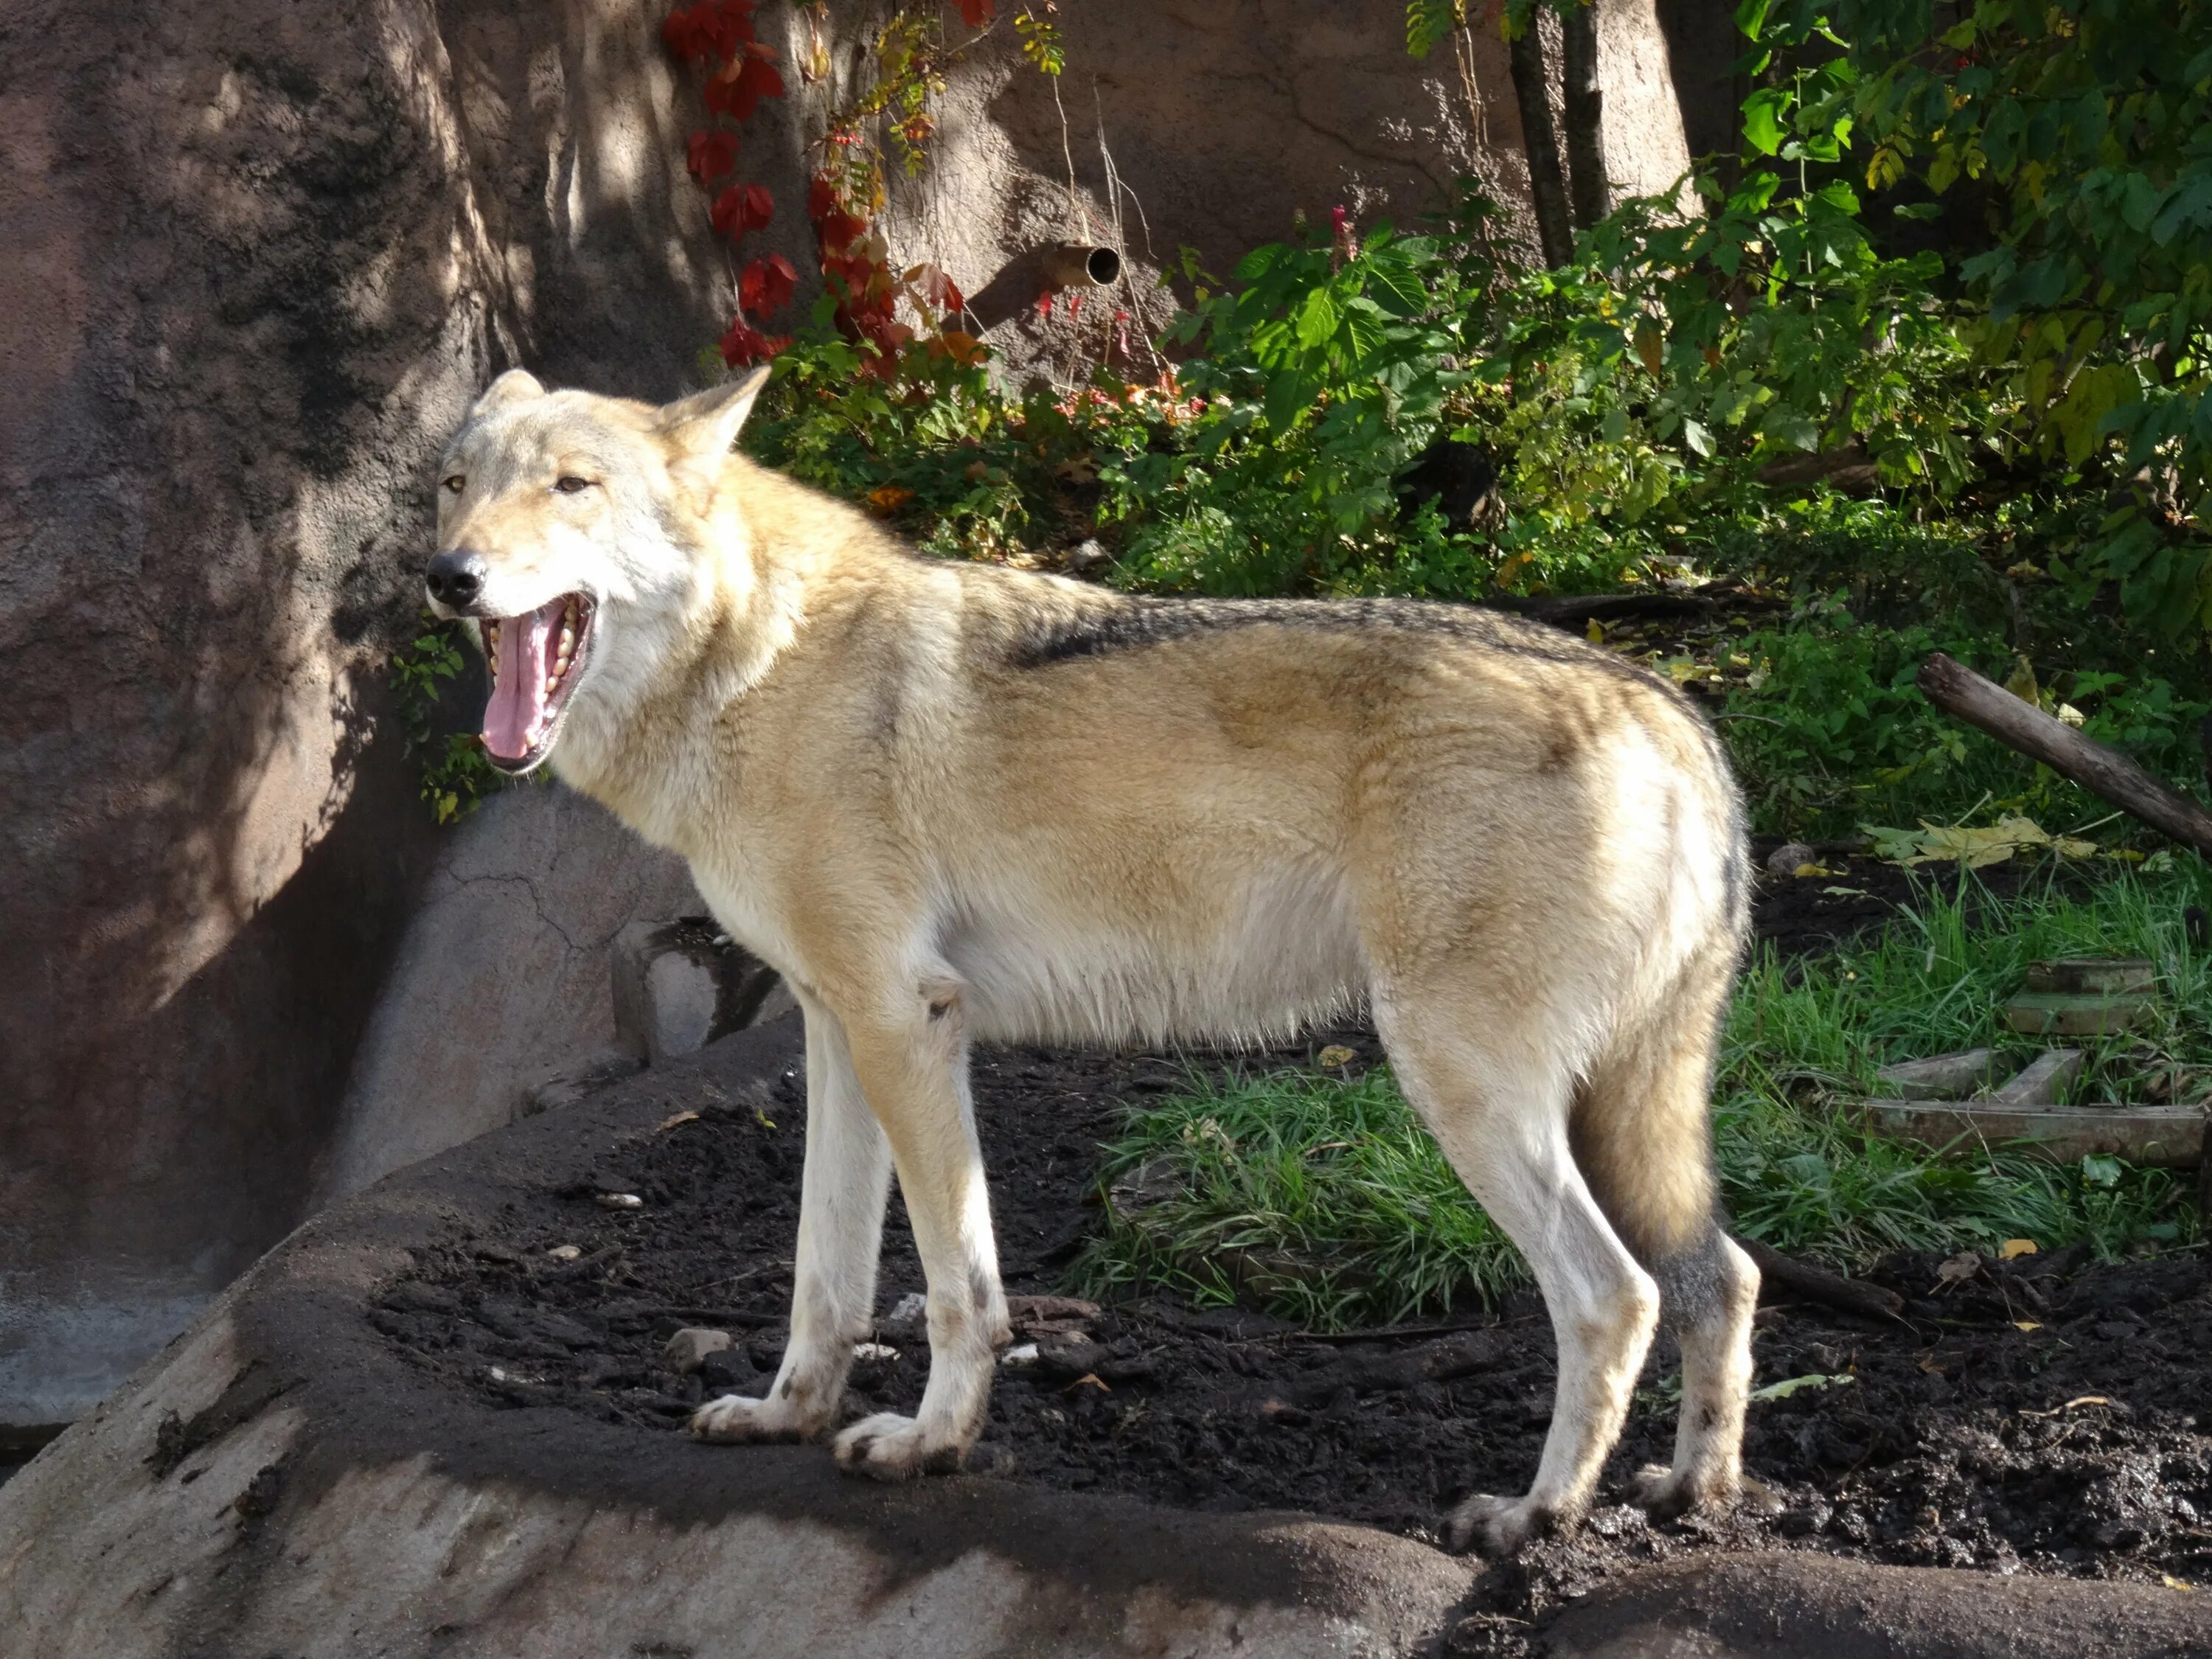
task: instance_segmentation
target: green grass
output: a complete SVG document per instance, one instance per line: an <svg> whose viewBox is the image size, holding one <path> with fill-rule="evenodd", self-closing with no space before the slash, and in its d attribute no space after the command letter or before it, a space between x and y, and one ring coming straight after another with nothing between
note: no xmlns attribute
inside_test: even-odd
<svg viewBox="0 0 2212 1659"><path fill-rule="evenodd" d="M2038 879L2008 900L1978 895L1972 875L1929 880L1912 905L1856 948L1790 965L1765 956L1743 975L1731 1012L1716 1091L1717 1139L1724 1198L1738 1231L1784 1250L1861 1268L1890 1249L1988 1248L2022 1237L2046 1249L2085 1241L2100 1255L2193 1243L2199 1229L2188 1177L2101 1158L2060 1166L2007 1148L1963 1145L1943 1156L1862 1132L1839 1103L1869 1091L1874 1070L1889 1061L1986 1044L2027 1052L2037 1045L1997 1027L1996 1009L2039 956L2137 954L2159 963L2162 1011L2155 1027L2088 1047L2081 1099L2137 1098L2147 1059L2182 1068L2184 1098L2212 1085L2212 965L2188 949L2183 911L2206 894L2194 871L2163 877L2120 876L2083 893ZM1388 1322L1497 1295L1526 1277L1518 1255L1464 1189L1382 1069L1353 1081L1294 1070L1214 1081L1194 1074L1188 1091L1133 1111L1103 1164L1108 1184L1149 1164L1177 1176L1178 1195L1109 1218L1075 1272L1091 1294L1152 1285L1210 1304L1240 1299L1322 1329Z"/></svg>

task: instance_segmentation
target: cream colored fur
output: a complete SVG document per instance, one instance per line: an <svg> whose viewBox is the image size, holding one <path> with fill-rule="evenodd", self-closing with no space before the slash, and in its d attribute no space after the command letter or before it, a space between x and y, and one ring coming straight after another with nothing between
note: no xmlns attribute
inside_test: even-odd
<svg viewBox="0 0 2212 1659"><path fill-rule="evenodd" d="M1552 1313L1560 1357L1558 1401L1536 1480L1522 1498L1469 1499L1453 1530L1498 1550L1588 1504L1662 1310L1660 1283L1683 1284L1684 1411L1675 1463L1640 1489L1657 1508L1728 1501L1736 1492L1755 1272L1715 1231L1705 1091L1743 923L1743 854L1735 796L1710 733L1671 688L1566 636L1461 607L1176 607L1056 578L915 557L860 514L730 453L762 375L662 409L541 386L519 372L495 382L447 451L439 545L481 553L489 575L473 614L512 617L574 591L595 601L594 637L549 763L655 842L684 854L720 923L787 978L805 1009L810 1113L791 1341L768 1396L713 1401L693 1425L709 1440L833 1437L840 1462L886 1477L957 1466L979 1432L1006 1316L967 1074L976 1040L1122 1043L1253 1039L1366 1005L1406 1091L1468 1186L1528 1256ZM927 1275L932 1371L918 1415L838 1422L852 1344L870 1333L882 1212L895 1170Z"/></svg>

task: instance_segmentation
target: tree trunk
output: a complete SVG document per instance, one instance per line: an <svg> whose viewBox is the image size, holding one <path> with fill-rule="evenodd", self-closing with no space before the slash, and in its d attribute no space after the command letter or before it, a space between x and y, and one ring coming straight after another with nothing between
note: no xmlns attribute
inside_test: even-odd
<svg viewBox="0 0 2212 1659"><path fill-rule="evenodd" d="M1926 658L1916 678L1919 689L1929 702L2068 778L2172 838L2212 859L2212 817L2198 803L2166 785L2120 752L2087 737L1942 653Z"/></svg>
<svg viewBox="0 0 2212 1659"><path fill-rule="evenodd" d="M1588 0L1563 15L1563 71L1567 152L1574 225L1586 229L1605 216L1610 207L1610 185L1607 173L1602 123L1602 91L1599 76L1596 16L1597 0Z"/></svg>
<svg viewBox="0 0 2212 1659"><path fill-rule="evenodd" d="M1572 257L1573 234L1550 100L1549 81L1539 27L1540 15L1530 17L1527 28L1510 42L1510 67L1520 116L1540 244L1546 264L1556 269Z"/></svg>

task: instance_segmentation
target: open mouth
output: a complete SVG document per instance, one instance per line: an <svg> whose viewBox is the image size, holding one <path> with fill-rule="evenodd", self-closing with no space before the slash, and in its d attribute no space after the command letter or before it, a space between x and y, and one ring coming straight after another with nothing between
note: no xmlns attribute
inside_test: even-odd
<svg viewBox="0 0 2212 1659"><path fill-rule="evenodd" d="M595 606L586 595L571 592L521 617L479 619L478 624L491 677L491 690L483 720L483 738L493 764L509 773L525 773L543 761L551 749L591 646Z"/></svg>

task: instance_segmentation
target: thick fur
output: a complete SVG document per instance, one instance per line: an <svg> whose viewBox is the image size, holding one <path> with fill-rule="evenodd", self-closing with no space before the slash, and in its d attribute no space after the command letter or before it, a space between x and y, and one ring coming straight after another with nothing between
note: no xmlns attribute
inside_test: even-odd
<svg viewBox="0 0 2212 1659"><path fill-rule="evenodd" d="M1587 1506L1663 1307L1684 1347L1684 1404L1674 1466L1646 1477L1642 1495L1667 1511L1736 1495L1756 1271L1716 1228L1707 1097L1717 1030L1745 928L1747 865L1738 799L1711 732L1668 684L1567 635L1475 609L1409 604L1137 599L1058 578L915 557L860 514L730 453L761 377L663 409L542 387L518 372L494 385L448 449L440 547L481 553L489 574L476 614L515 615L575 590L597 601L596 636L550 763L654 842L683 853L720 924L787 978L805 1012L810 1107L791 1342L768 1396L713 1401L694 1419L707 1439L806 1437L836 1430L852 1344L870 1332L882 1208L896 1170L927 1275L932 1371L917 1417L871 1416L835 1434L841 1462L887 1477L957 1466L978 1433L1006 1317L967 1078L976 1040L1113 1043L1258 1039L1364 1004L1402 1085L1468 1186L1529 1259L1552 1314L1560 1357L1557 1404L1536 1480L1522 1497L1470 1498L1452 1522L1461 1537L1499 1551Z"/></svg>

